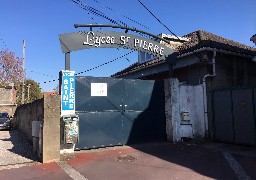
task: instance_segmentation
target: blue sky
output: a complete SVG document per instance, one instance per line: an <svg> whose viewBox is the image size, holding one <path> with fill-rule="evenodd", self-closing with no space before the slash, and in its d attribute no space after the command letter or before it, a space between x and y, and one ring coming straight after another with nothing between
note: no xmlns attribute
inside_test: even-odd
<svg viewBox="0 0 256 180"><path fill-rule="evenodd" d="M26 76L38 82L44 91L50 91L58 84L52 80L58 80L58 72L64 68L64 55L61 51L58 35L63 33L76 32L81 30L88 31L88 28L75 29L73 24L111 24L107 20L86 11L70 0L43 0L39 1L31 0L1 0L0 5L0 49L7 48L15 53L17 56L22 57L22 40L26 41ZM255 45L249 40L252 35L256 33L256 0L196 0L192 1L186 0L150 0L152 1L141 0L166 26L179 36L201 29L238 42L251 46ZM102 12L107 16L113 19L122 21L130 26L155 34L166 33L170 33L162 25L145 10L137 0L122 1L114 0L80 0L81 2ZM87 70L121 56L131 50L103 49L91 49L71 53L71 69L80 72ZM99 68L82 74L88 76L96 76L107 77L137 61L137 51L127 56L128 60L124 58ZM113 29L103 29L109 31ZM132 21L125 17L129 17Z"/></svg>

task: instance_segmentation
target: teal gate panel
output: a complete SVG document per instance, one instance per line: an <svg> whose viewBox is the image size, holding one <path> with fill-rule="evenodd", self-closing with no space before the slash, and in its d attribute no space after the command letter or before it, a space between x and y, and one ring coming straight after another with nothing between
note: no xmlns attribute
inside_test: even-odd
<svg viewBox="0 0 256 180"><path fill-rule="evenodd" d="M143 80L125 80L125 90L124 103L125 109L123 113L123 127L124 144L132 144L150 142L162 141L166 141L166 132L165 105L164 86L163 81Z"/></svg>
<svg viewBox="0 0 256 180"><path fill-rule="evenodd" d="M238 144L251 145L256 145L256 121L255 117L256 109L256 98L255 96L256 90L251 88L243 89L217 90L213 91L213 125L214 139L217 141L232 143Z"/></svg>
<svg viewBox="0 0 256 180"><path fill-rule="evenodd" d="M214 136L215 140L220 141L232 143L234 143L234 136L233 119L232 108L231 95L231 91L215 91L214 94Z"/></svg>
<svg viewBox="0 0 256 180"><path fill-rule="evenodd" d="M83 149L94 148L127 144L135 144L149 142L166 141L165 103L164 88L164 81L135 80L108 78L86 77L76 77L76 114L78 114L80 119L80 124L79 141L76 145L76 149ZM96 84L96 89L92 86Z"/></svg>
<svg viewBox="0 0 256 180"><path fill-rule="evenodd" d="M121 113L115 112L100 112L94 113L86 112L88 113L83 113L79 112L81 113L77 113L80 118L80 123L79 142L80 143L76 144L76 149L86 149L103 147L110 146L121 145L123 144L122 137L121 126L122 128L122 122L119 120L122 119Z"/></svg>
<svg viewBox="0 0 256 180"><path fill-rule="evenodd" d="M232 92L233 106L234 122L235 142L235 143L239 144L243 144L252 145L255 143L255 123L254 114L253 97L253 93L252 89L242 89L238 90L233 90Z"/></svg>

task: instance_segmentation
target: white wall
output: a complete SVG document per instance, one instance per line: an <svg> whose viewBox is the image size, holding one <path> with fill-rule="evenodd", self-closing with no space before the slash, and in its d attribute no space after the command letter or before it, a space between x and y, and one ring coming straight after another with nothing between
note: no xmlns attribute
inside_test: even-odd
<svg viewBox="0 0 256 180"><path fill-rule="evenodd" d="M203 98L203 85L191 86L185 85L181 85L177 79L166 79L165 82L165 99L166 103L165 105L166 119L166 123L167 139L170 141L180 141L182 137L187 137L190 131L190 128L192 132L191 137L199 137L204 138L205 136L204 108L203 103L204 103ZM189 114L190 121L182 121L181 112L188 112Z"/></svg>

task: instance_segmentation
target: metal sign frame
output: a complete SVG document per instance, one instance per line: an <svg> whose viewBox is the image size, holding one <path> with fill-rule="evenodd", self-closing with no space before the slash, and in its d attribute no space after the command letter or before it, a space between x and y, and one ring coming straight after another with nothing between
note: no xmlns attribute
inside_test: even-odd
<svg viewBox="0 0 256 180"><path fill-rule="evenodd" d="M119 48L132 49L138 51L145 52L154 55L160 59L166 59L176 51L165 45L160 43L160 41L164 41L166 43L170 42L158 36L136 29L122 26L109 25L95 24L84 24L86 25L75 24L75 27L90 27L90 31L82 31L64 34L59 35L59 38L61 46L62 52L65 53L65 69L68 70L70 69L70 52L74 51L79 50L94 48ZM120 32L106 31L92 31L92 27L107 27L125 29L124 33ZM130 30L142 34L150 35L153 38L151 39L126 33Z"/></svg>
<svg viewBox="0 0 256 180"><path fill-rule="evenodd" d="M61 94L61 116L66 115L75 114L75 71L70 71L64 70L66 71L62 71L62 75Z"/></svg>
<svg viewBox="0 0 256 180"><path fill-rule="evenodd" d="M73 51L85 49L96 48L119 48L132 49L137 51L146 52L154 55L160 58L166 58L168 55L173 53L174 51L168 47L156 41L138 36L130 34L120 32L102 31L90 31L86 32L77 32L59 35L63 54Z"/></svg>

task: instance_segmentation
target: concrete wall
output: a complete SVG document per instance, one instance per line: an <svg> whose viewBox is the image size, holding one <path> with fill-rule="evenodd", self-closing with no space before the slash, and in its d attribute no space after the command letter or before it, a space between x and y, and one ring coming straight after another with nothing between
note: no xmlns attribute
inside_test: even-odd
<svg viewBox="0 0 256 180"><path fill-rule="evenodd" d="M41 151L38 144L37 151L40 151L39 155L43 163L51 162L60 158L60 96L56 95L49 95L45 94L43 98L35 101L31 103L22 105L18 107L15 113L13 121L14 127L24 134L27 139L31 142L37 142L41 144ZM42 121L43 127L40 136L41 141L35 141L32 136L32 121Z"/></svg>
<svg viewBox="0 0 256 180"><path fill-rule="evenodd" d="M183 138L189 136L190 132L192 133L190 137L195 138L205 138L205 123L204 119L203 92L203 85L191 86L185 85L181 85L177 79L165 79L165 98L166 104L165 108L166 114L166 123L167 139L170 141L179 141ZM190 121L182 121L182 112L188 112Z"/></svg>
<svg viewBox="0 0 256 180"><path fill-rule="evenodd" d="M60 158L60 108L60 96L56 95L44 95L44 116L42 136L42 163L46 163L61 159Z"/></svg>
<svg viewBox="0 0 256 180"><path fill-rule="evenodd" d="M44 117L44 99L40 99L40 100L33 101L32 103L22 105L17 108L14 115L13 121L13 125L15 129L18 129L32 144L32 121L43 121Z"/></svg>
<svg viewBox="0 0 256 180"><path fill-rule="evenodd" d="M166 128L167 140L171 142L174 141L173 136L173 126L174 122L173 119L173 114L177 114L176 113L172 111L174 111L175 105L173 108L172 103L177 103L177 96L172 96L172 91L177 90L170 87L176 86L177 87L179 82L177 79L173 79L172 82L170 79L166 79L164 82L165 98L165 106L166 124ZM178 92L173 92L173 94L176 94Z"/></svg>

